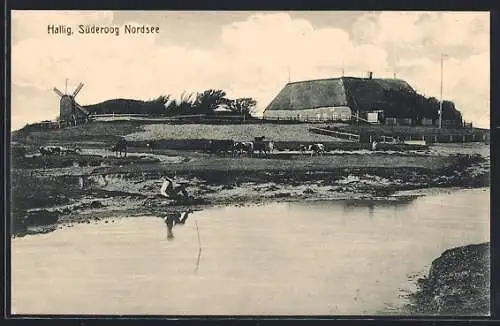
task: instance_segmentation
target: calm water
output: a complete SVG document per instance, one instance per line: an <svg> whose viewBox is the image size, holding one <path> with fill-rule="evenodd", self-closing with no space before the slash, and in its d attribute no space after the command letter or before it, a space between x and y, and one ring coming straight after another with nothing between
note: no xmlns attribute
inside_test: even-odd
<svg viewBox="0 0 500 326"><path fill-rule="evenodd" d="M101 314L381 314L405 303L399 296L401 289L413 289L408 275L426 272L431 262L445 250L456 246L489 241L489 189L474 189L428 195L405 204L383 203L379 204L357 203L343 201L269 204L260 206L215 208L193 213L185 224L174 227L175 240L168 242L163 219L151 217L126 218L107 223L82 224L45 234L12 239L12 308L14 313ZM196 225L199 230L202 250L200 256Z"/></svg>

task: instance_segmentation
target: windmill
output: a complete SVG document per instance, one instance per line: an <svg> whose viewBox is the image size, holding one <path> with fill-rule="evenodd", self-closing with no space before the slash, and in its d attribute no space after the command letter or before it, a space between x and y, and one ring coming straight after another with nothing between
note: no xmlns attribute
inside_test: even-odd
<svg viewBox="0 0 500 326"><path fill-rule="evenodd" d="M75 100L76 95L78 94L84 85L84 84L80 82L72 94L67 93L67 79L66 82L65 93L63 93L58 89L54 86L53 90L60 98L60 107L59 124L68 126L72 125L76 125L80 122L87 122L88 120L89 112L78 104Z"/></svg>

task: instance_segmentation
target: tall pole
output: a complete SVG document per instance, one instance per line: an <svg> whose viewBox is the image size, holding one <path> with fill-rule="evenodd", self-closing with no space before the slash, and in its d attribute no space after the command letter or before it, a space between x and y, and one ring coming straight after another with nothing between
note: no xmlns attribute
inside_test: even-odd
<svg viewBox="0 0 500 326"><path fill-rule="evenodd" d="M445 54L441 54L441 73L440 92L440 97L439 116L439 128L443 127L442 126L442 114L443 96L443 72L444 60Z"/></svg>
<svg viewBox="0 0 500 326"><path fill-rule="evenodd" d="M288 83L292 82L291 81L291 72L290 61L288 64Z"/></svg>

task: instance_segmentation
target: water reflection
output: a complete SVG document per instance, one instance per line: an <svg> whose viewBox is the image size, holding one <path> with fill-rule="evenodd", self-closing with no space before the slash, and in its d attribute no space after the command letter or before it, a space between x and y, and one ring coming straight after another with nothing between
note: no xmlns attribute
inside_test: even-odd
<svg viewBox="0 0 500 326"><path fill-rule="evenodd" d="M367 207L372 209L377 206L392 207L396 207L407 206L411 204L417 197L413 196L403 197L393 199L352 199L340 201L346 208L350 209L356 207Z"/></svg>
<svg viewBox="0 0 500 326"><path fill-rule="evenodd" d="M175 237L173 231L174 226L179 225L184 225L190 215L194 211L191 209L184 211L175 211L167 213L165 217L164 216L164 221L167 227L167 240L172 241ZM199 268L202 250L201 240L198 225L196 219L194 222L196 227L198 243L198 253L196 261L196 267L194 272L197 273Z"/></svg>
<svg viewBox="0 0 500 326"><path fill-rule="evenodd" d="M167 213L165 217L164 216L164 221L167 227L167 239L172 241L175 237L173 233L173 227L177 225L184 225L189 216L193 211L194 210L189 209L186 211L176 211Z"/></svg>
<svg viewBox="0 0 500 326"><path fill-rule="evenodd" d="M113 223L80 224L45 235L12 239L12 307L16 313L39 314L128 314L183 315L337 315L386 313L387 307L400 307L408 302L399 294L414 289L414 284L409 282L408 276L427 272L428 265L446 249L489 240L489 190L477 189L433 194L405 203L391 201L392 207L377 200L369 203L334 201L312 202L284 202L261 205L211 207L186 216L187 209L170 207L176 215L164 212L158 217L124 217ZM167 221L167 231L175 235L175 241L166 241L164 228ZM183 222L188 226L175 230ZM373 208L373 219L367 216Z"/></svg>
<svg viewBox="0 0 500 326"><path fill-rule="evenodd" d="M374 214L374 205L373 203L368 206L369 212L369 218L372 219Z"/></svg>

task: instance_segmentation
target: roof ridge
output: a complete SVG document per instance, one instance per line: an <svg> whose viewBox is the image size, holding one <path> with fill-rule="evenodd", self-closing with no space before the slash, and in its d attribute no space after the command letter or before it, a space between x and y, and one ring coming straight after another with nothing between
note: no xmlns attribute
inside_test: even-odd
<svg viewBox="0 0 500 326"><path fill-rule="evenodd" d="M288 85L302 83L313 82L318 81L339 80L353 79L360 80L384 80L391 81L393 80L407 83L404 79L387 77L385 78L370 78L366 77L346 76L342 76L338 77L324 78L311 79L289 82L284 85Z"/></svg>
<svg viewBox="0 0 500 326"><path fill-rule="evenodd" d="M309 82L320 81L334 80L338 80L343 78L345 77L335 77L331 78L326 78L312 79L299 81L289 82L285 85L289 85L293 84Z"/></svg>

